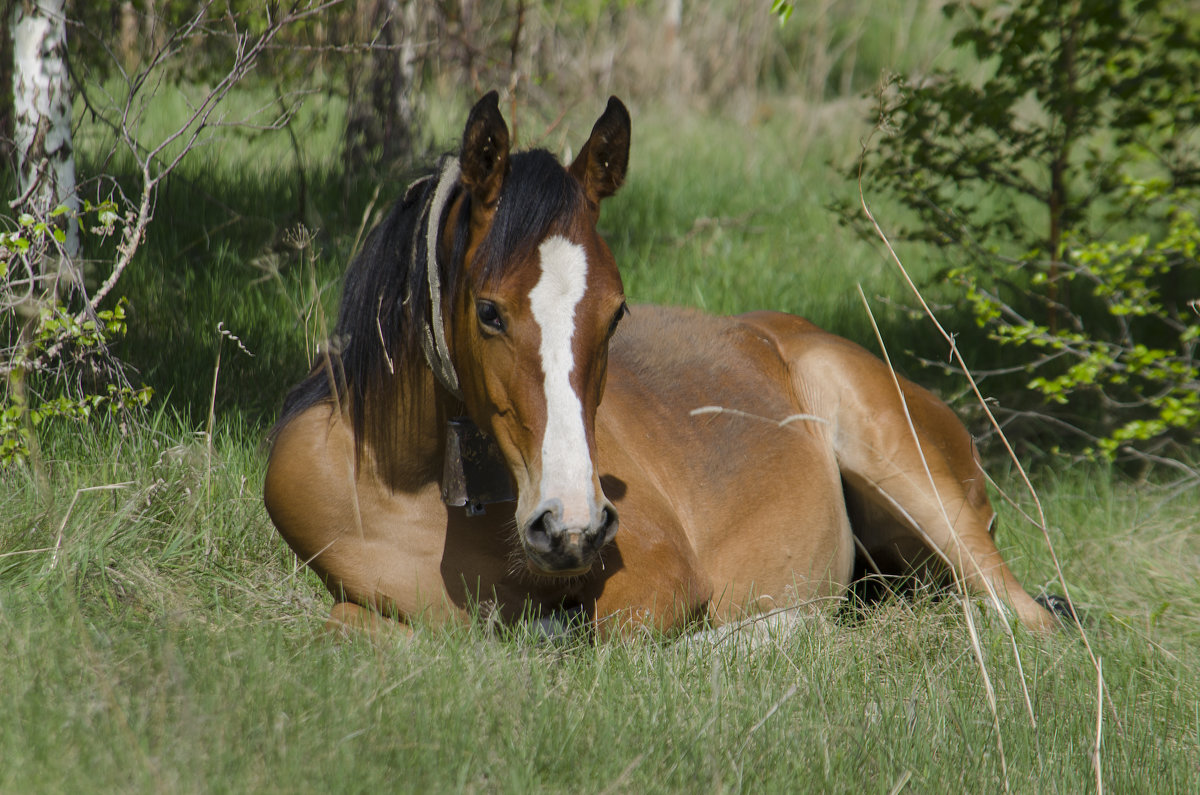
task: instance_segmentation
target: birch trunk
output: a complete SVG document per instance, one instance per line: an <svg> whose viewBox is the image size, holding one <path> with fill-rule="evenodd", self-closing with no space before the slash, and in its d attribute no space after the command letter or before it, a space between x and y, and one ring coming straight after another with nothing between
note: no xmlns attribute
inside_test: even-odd
<svg viewBox="0 0 1200 795"><path fill-rule="evenodd" d="M75 218L79 210L71 132L71 105L68 75L64 0L16 0L11 25L13 49L13 107L19 198L14 208L45 219L56 206L65 205L70 209L64 229L66 237L62 247L69 272L58 275L75 275L73 262L79 251L79 231ZM50 276L51 257L41 262L42 276Z"/></svg>

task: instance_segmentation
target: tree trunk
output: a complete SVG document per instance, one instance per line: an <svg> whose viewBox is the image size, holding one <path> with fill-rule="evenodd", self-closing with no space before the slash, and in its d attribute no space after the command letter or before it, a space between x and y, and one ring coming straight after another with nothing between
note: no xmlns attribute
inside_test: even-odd
<svg viewBox="0 0 1200 795"><path fill-rule="evenodd" d="M11 91L13 72L13 53L11 29L12 17L9 13L0 13L0 162L6 165L12 162L13 150L13 127L12 108L13 104Z"/></svg>
<svg viewBox="0 0 1200 795"><path fill-rule="evenodd" d="M66 237L62 247L72 277L75 272L73 261L79 250L79 232L75 217L79 211L71 131L71 104L68 77L64 0L16 0L11 25L14 66L13 71L13 109L19 200L13 208L44 220L57 206L66 205L69 209L64 227ZM55 258L44 258L40 266L43 276L49 276L50 263Z"/></svg>
<svg viewBox="0 0 1200 795"><path fill-rule="evenodd" d="M367 53L349 64L349 104L344 157L350 169L356 171L365 165L379 163L386 168L410 155L414 148L415 110L413 99L413 85L418 71L419 57L415 36L419 21L416 0L406 0L403 9L399 0L358 0L352 26L354 40L375 43Z"/></svg>

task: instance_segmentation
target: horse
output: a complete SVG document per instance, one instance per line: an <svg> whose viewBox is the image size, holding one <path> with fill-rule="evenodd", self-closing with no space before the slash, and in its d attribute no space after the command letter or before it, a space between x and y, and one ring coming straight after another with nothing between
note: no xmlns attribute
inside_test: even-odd
<svg viewBox="0 0 1200 795"><path fill-rule="evenodd" d="M1020 586L992 540L994 514L974 441L952 410L933 393L901 377L862 347L795 316L772 311L717 318L691 309L627 304L618 265L597 229L600 207L625 181L631 136L629 111L613 96L569 167L539 148L514 153L494 90L477 101L468 116L457 156L447 155L406 190L348 268L336 328L307 377L289 392L273 432L263 495L270 519L301 562L313 569L336 600L326 624L333 630L379 633L468 620L480 612L507 624L538 616L569 616L601 639L640 630L673 635L701 625L722 625L780 609L812 609L845 598L858 566L887 577L923 573L986 598L1034 632L1051 632L1058 620Z"/></svg>

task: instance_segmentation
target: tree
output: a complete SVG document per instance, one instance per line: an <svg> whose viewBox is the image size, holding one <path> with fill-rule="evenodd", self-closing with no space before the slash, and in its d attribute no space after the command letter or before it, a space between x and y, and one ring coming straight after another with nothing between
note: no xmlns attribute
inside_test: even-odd
<svg viewBox="0 0 1200 795"><path fill-rule="evenodd" d="M135 164L138 178L132 189L103 174L89 182L97 200L72 205L74 170L63 165L70 156L70 102L62 83L66 75L62 1L21 2L13 19L18 153L22 156L19 178L22 189L15 216L0 215L0 407L0 465L32 459L37 470L37 425L54 418L82 419L98 413L122 413L149 400L150 390L130 384L120 363L109 353L108 342L125 330L125 314L119 291L121 277L134 260L154 215L158 190L195 147L216 130L238 125L277 131L290 120L292 109L285 101L277 116L230 120L223 111L222 101L254 68L283 33L321 14L337 1L294 0L286 10L273 6L241 13L211 0L196 4L168 34L155 40L131 72L121 62L110 67L124 79L111 105L88 104L89 112L112 132L115 147L123 149ZM210 55L208 88L195 99L185 120L156 140L145 137L139 113L156 92L202 46ZM85 241L115 237L117 243L97 266L94 285L80 278L78 247L68 241L86 226ZM74 277L64 281L42 278L54 260Z"/></svg>
<svg viewBox="0 0 1200 795"><path fill-rule="evenodd" d="M415 142L416 114L413 88L417 80L419 13L415 0L407 0L402 5L399 0L358 0L353 5L355 12L348 21L352 29L352 40L372 43L357 65L346 69L349 99L344 146L347 161L353 169L369 159L378 158L387 163L406 158L413 153Z"/></svg>
<svg viewBox="0 0 1200 795"><path fill-rule="evenodd" d="M17 161L17 186L19 194L12 207L43 218L59 205L65 205L71 213L78 213L79 205L75 182L75 166L71 132L71 102L67 62L67 38L64 0L19 0L14 6L10 28L12 37L14 142ZM79 252L78 226L69 222L63 225L65 233L62 245L66 263L71 263Z"/></svg>
<svg viewBox="0 0 1200 795"><path fill-rule="evenodd" d="M1186 208L1200 179L1200 154L1193 145L1200 120L1200 27L1190 9L1159 0L1026 0L1012 4L953 3L945 9L965 22L953 43L977 57L981 78L943 69L919 80L895 79L881 92L880 126L891 132L863 157L863 189L895 197L914 219L898 236L942 247L955 265L943 273L957 285L991 338L1019 354L1007 372L1020 380L1000 396L1013 409L1008 418L1035 418L1053 423L1052 444L1066 432L1084 440L1085 452L1152 458L1172 441L1194 440L1200 416L1165 408L1164 398L1194 400L1195 386L1188 386L1196 318L1188 304L1200 280L1184 214L1161 211L1165 203ZM1147 350L1179 370L1163 381L1144 368ZM1030 394L1043 398L1037 408L1027 405Z"/></svg>

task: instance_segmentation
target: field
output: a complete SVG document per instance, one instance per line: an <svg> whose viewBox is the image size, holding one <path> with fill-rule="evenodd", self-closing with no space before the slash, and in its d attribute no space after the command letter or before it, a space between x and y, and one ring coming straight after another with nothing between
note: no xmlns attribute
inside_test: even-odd
<svg viewBox="0 0 1200 795"><path fill-rule="evenodd" d="M530 631L497 632L482 622L450 629L423 627L405 643L331 642L320 630L331 600L278 539L261 504L266 429L336 311L341 273L363 225L404 188L400 177L376 186L342 183L330 113L299 117L313 202L304 217L313 241L296 247L295 175L282 139L235 139L198 151L163 196L143 254L121 285L130 300L130 334L118 351L158 393L143 427L56 425L43 438L45 483L23 468L6 470L0 493L0 689L13 713L0 727L0 791L69 791L938 792L1193 792L1200 788L1200 498L1103 468L1030 462L1049 533L1025 520L1034 503L996 445L987 450L1000 512L998 543L1029 590L1062 592L1046 540L1051 541L1085 628L1043 640L1015 631L982 605L928 594L717 641L639 637L594 647L577 638L542 642ZM952 395L963 386L936 379L909 355L946 356L932 326L897 307L911 298L880 246L858 240L825 209L831 199L857 193L844 174L867 130L853 104L814 107L769 97L741 114L633 105L634 141L628 183L606 206L601 223L634 301L689 304L720 313L768 307L796 312L878 351L859 284L899 369ZM528 143L578 147L603 104L583 102L547 137L530 132ZM451 96L437 110L436 138L450 148L470 100ZM940 264L900 250L913 275L926 279Z"/></svg>

